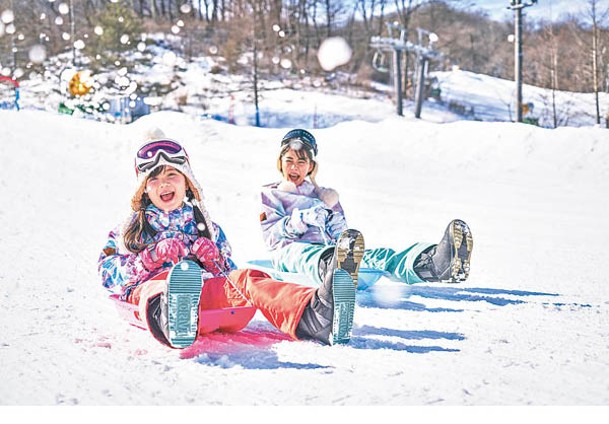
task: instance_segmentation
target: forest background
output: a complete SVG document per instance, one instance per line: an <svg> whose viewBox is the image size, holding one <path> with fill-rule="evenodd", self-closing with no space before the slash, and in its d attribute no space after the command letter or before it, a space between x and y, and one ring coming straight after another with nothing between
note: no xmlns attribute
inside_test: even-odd
<svg viewBox="0 0 609 424"><path fill-rule="evenodd" d="M428 35L436 33L437 39L431 47L440 54L430 65L429 71L460 69L506 79L514 79L513 20L497 21L486 12L475 7L476 2L448 0L75 0L0 0L0 11L12 10L12 19L0 19L0 70L3 75L23 79L37 66L31 59L32 46L43 46L47 57L69 52L82 65L94 70L130 66L117 56L147 42L145 34L162 32L174 37L174 48L186 59L209 55L222 57L229 73L253 73L257 79L294 78L315 75L335 76L320 67L316 55L323 40L336 36L343 36L352 50L352 59L339 69L347 83L355 86L368 87L375 82L390 82L391 53L371 46L371 38L397 39L402 34L404 41L429 47ZM581 0L586 6L582 12L541 19L528 19L524 8L523 47L524 52L523 83L556 90L588 93L609 92L609 9L601 0ZM414 50L401 55L401 67L406 70L402 85L405 99L413 97L412 83L417 63ZM517 1L505 0L506 8ZM528 0L518 1L524 4L532 3ZM598 123L606 117L597 116Z"/></svg>

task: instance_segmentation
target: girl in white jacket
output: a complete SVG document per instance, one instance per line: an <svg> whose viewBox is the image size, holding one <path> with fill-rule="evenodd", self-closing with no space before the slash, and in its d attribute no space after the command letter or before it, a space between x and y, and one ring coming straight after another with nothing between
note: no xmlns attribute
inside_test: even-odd
<svg viewBox="0 0 609 424"><path fill-rule="evenodd" d="M316 158L318 150L315 138L309 131L294 128L283 137L277 167L283 180L263 186L261 194L262 207L260 218L264 241L272 256L273 265L278 271L303 273L320 283L328 266L337 238L347 227L344 211L340 204L338 194L335 190L318 186L315 180L318 165ZM411 284L422 282L463 282L469 275L471 253L473 246L472 234L466 223L460 220L453 220L449 224L441 241L437 244L417 242L400 251L383 247L363 251L362 267L371 268L383 271L391 279Z"/></svg>

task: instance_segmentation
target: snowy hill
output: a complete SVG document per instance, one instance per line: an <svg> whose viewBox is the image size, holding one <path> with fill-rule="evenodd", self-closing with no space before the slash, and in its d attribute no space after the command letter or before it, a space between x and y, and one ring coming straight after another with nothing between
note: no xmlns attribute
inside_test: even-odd
<svg viewBox="0 0 609 424"><path fill-rule="evenodd" d="M308 126L310 122L278 116L285 128L266 129L232 125L175 112L154 113L129 125L114 125L38 111L0 111L0 215L3 226L0 246L2 295L0 299L0 405L605 405L609 405L609 287L606 270L609 259L605 242L608 236L609 148L607 130L589 127L549 130L522 124L461 121L443 124L392 116L367 121L350 118L378 107L375 102L341 102L345 104L334 113L350 112L344 123L313 131L320 146L318 183L338 189L350 225L364 232L367 246L405 247L414 241L438 241L451 218L463 218L474 231L474 250L470 280L460 285L427 284L408 286L384 280L358 296L353 338L349 345L334 347L284 340L260 315L242 334L202 339L185 351L169 350L119 318L96 276L96 261L108 231L127 215L135 183L131 157L144 132L154 125L185 144L206 194L207 207L213 219L221 224L233 246L235 260L243 267L248 260L266 257L258 223L259 186L279 178L275 165L279 142L287 127ZM314 107L304 93L292 110ZM334 106L336 98L319 95L319 105ZM437 123L454 119L437 110Z"/></svg>
<svg viewBox="0 0 609 424"><path fill-rule="evenodd" d="M44 73L33 72L20 83L21 107L26 110L42 110L57 112L62 103L75 110L76 115L104 121L131 122L125 118L137 105L136 100L147 103L152 111L180 111L195 118L208 117L253 127L256 123L256 113L253 82L250 74L230 75L222 57L204 56L187 61L164 45L164 34L147 35L159 45L148 45L146 52L127 54L123 61L132 65L98 71L89 75L85 65L72 67L66 55L47 59ZM370 82L367 89L351 84L352 76L339 72L329 73L324 76L305 75L299 78L288 74L273 80L260 79L258 87L259 118L261 128L284 128L296 123L309 128L327 128L342 122L357 120L377 122L396 114L395 99L392 87ZM423 105L421 119L430 122L452 122L460 120L471 120L491 122L510 122L515 120L514 104L515 82L455 69L444 72L433 72L429 75L436 95L427 99ZM595 96L591 93L575 93L550 90L523 84L523 102L528 108L523 118L537 121L541 127L569 126L576 127L595 125ZM85 72L92 91L82 97L74 97L68 94L69 81L77 71ZM605 123L609 93L599 93L603 126ZM414 101L405 99L403 110L406 117L414 116ZM91 115L81 113L77 106L99 109ZM130 105L124 113L120 113L121 100L124 106ZM8 100L6 95L0 95L0 102Z"/></svg>
<svg viewBox="0 0 609 424"><path fill-rule="evenodd" d="M450 110L460 111L468 119L487 121L505 121L510 122L515 120L515 83L511 80L506 80L459 70L448 72L436 72L432 74L437 80L437 85L441 90L442 103ZM595 102L593 93L578 93L550 90L523 84L523 102L528 108L523 117L537 119L541 127L552 128L556 126L589 126L595 124ZM599 93L599 100L601 107L601 113L607 113L606 107L609 103L609 93Z"/></svg>

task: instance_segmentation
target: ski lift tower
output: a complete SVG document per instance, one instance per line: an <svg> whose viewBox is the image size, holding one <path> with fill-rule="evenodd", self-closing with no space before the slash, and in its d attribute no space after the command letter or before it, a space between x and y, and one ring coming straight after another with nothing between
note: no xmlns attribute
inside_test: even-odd
<svg viewBox="0 0 609 424"><path fill-rule="evenodd" d="M382 72L387 72L388 68L383 65L382 60L385 52L391 52L393 56L392 66L394 83L394 87L396 95L397 114L403 117L402 100L402 80L401 59L403 51L410 52L414 52L417 57L418 75L416 79L415 102L415 117L420 118L424 93L425 77L430 59L440 58L441 54L433 49L433 45L438 39L437 34L418 28L418 43L414 44L406 40L406 30L395 23L386 23L389 37L382 37L376 36L371 38L370 47L377 49L373 59L373 67ZM392 37L396 30L399 30L399 37ZM424 46L424 41L426 37L428 41L427 46Z"/></svg>
<svg viewBox="0 0 609 424"><path fill-rule="evenodd" d="M522 61L523 57L522 46L522 10L527 7L534 6L537 2L537 0L524 1L522 0L510 0L510 5L508 8L514 11L514 19L515 32L514 36L515 50L515 71L516 93L516 122L523 122L522 81Z"/></svg>

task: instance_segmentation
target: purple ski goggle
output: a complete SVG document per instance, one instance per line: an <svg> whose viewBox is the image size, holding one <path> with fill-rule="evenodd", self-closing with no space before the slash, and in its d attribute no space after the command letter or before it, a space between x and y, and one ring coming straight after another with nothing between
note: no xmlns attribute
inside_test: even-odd
<svg viewBox="0 0 609 424"><path fill-rule="evenodd" d="M183 164L188 162L188 155L182 146L171 140L162 139L150 142L141 147L136 154L135 162L136 174L149 170L156 166L163 157L167 162L177 164Z"/></svg>

